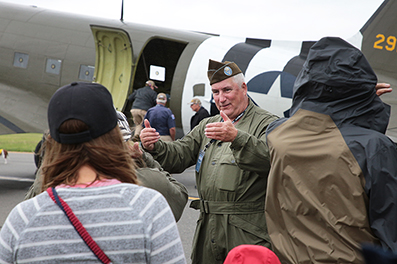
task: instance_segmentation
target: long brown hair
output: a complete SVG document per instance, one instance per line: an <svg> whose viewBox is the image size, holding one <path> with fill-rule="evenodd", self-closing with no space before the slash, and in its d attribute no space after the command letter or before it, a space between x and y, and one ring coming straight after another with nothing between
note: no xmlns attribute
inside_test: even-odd
<svg viewBox="0 0 397 264"><path fill-rule="evenodd" d="M44 157L42 169L43 178L42 191L49 187L54 187L60 184L75 185L78 179L77 174L78 170L84 165L89 165L97 172L97 181L100 177L108 179L116 179L125 183L138 183L136 172L136 165L130 154L127 146L123 140L120 129L116 126L113 130L97 138L87 142L79 144L63 144L56 142L49 134L46 139L46 151ZM59 131L66 134L76 133L84 131L88 129L87 125L79 120L72 119L66 121L60 126Z"/></svg>

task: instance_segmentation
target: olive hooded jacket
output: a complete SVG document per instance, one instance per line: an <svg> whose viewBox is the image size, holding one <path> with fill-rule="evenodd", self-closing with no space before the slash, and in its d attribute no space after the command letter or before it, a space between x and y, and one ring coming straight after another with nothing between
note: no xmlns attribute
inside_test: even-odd
<svg viewBox="0 0 397 264"><path fill-rule="evenodd" d="M312 46L307 59L295 82L290 119L281 119L274 122L268 127L267 138L271 161L266 201L266 216L269 232L275 252L283 263L364 263L360 248L363 243L381 244L386 249L397 250L397 153L395 145L385 134L389 119L389 106L385 105L376 94L375 87L378 79L362 52L340 38L325 37Z"/></svg>

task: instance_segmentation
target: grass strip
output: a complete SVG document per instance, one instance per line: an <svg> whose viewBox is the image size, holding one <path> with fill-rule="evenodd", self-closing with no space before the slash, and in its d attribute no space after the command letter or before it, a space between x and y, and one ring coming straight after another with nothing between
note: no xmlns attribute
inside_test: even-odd
<svg viewBox="0 0 397 264"><path fill-rule="evenodd" d="M2 149L6 149L7 151L22 152L34 152L34 150L36 146L41 139L43 134L39 133L19 133L17 134L12 134L0 135L0 148Z"/></svg>

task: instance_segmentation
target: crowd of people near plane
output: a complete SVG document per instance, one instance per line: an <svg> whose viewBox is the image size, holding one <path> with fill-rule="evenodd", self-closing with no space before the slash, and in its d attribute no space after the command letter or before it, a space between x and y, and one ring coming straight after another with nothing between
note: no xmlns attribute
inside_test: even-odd
<svg viewBox="0 0 397 264"><path fill-rule="evenodd" d="M55 262L114 263L186 263L185 257L176 224L187 202L187 189L170 176L194 165L199 199L191 202L190 207L200 211L192 246L191 263L372 263L394 263L397 259L397 205L397 147L385 134L391 110L378 96L391 91L388 84L378 83L376 75L361 51L340 38L326 37L314 44L295 82L290 118L281 118L257 106L248 96L243 73L234 62L209 61L207 74L219 115L204 118L181 139L166 142L146 118L143 122L144 127L139 133L139 143L130 141L132 133L123 113L115 111L110 93L104 86L96 83L73 83L60 88L52 97L48 109L49 132L42 144L45 154L37 172L35 182L25 200L12 210L0 232L0 263L51 263Z"/></svg>

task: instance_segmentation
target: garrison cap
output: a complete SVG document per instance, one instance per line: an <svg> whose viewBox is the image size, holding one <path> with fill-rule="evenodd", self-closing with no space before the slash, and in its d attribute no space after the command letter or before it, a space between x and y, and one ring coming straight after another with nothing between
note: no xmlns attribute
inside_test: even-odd
<svg viewBox="0 0 397 264"><path fill-rule="evenodd" d="M242 72L237 65L233 62L225 61L226 62L221 62L215 61L210 59L209 61L208 72L207 71L208 78L210 82L210 85L224 80L238 74Z"/></svg>

